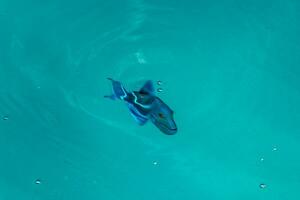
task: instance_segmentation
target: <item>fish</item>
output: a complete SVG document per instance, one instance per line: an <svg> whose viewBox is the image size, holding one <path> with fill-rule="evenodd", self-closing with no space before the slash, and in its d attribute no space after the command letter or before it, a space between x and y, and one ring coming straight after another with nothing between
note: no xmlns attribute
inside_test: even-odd
<svg viewBox="0 0 300 200"><path fill-rule="evenodd" d="M153 123L161 132L167 135L172 135L176 134L178 129L174 119L174 111L165 103L161 99L155 95L155 89L152 80L147 80L144 84L139 91L132 91L130 92L126 90L120 81L117 81L111 78L106 78L111 81L112 85L112 95L107 95L103 96L112 100L119 100L124 101L129 110L130 113L137 123L141 126L145 125L149 121Z"/></svg>

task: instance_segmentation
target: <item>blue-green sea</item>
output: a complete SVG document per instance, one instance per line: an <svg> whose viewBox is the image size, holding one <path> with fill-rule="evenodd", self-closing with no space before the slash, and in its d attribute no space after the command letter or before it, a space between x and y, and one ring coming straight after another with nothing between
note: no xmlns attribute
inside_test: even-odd
<svg viewBox="0 0 300 200"><path fill-rule="evenodd" d="M173 0L41 0L0 0L0 200L300 200L300 1L294 0ZM124 102L106 99L102 96L111 94L111 84L108 77L121 81L127 91L136 91L148 80L152 80L157 90L156 94L173 110L178 132L174 135L165 135L150 122L140 127L132 117Z"/></svg>

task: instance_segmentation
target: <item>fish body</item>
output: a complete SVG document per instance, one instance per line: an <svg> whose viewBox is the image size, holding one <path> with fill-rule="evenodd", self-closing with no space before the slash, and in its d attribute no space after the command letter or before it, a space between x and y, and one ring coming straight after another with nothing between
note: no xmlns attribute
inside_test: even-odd
<svg viewBox="0 0 300 200"><path fill-rule="evenodd" d="M174 113L172 109L168 106L159 98L155 94L155 90L152 81L146 81L142 88L138 91L128 92L119 81L116 81L110 78L107 78L112 82L112 86L113 94L104 97L115 100L118 99L124 101L129 109L130 113L139 125L143 125L150 121L164 133L168 135L174 135L177 131L177 127L173 115Z"/></svg>

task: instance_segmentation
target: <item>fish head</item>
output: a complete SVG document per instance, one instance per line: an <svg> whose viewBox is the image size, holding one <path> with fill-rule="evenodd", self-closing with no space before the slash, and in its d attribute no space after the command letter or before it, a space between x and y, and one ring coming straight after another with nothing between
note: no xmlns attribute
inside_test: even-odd
<svg viewBox="0 0 300 200"><path fill-rule="evenodd" d="M159 128L163 133L169 135L173 135L177 133L177 126L174 119L174 114L173 110L168 107L163 101L158 98L157 98L155 102L155 105L152 110L150 116L151 120L155 126Z"/></svg>

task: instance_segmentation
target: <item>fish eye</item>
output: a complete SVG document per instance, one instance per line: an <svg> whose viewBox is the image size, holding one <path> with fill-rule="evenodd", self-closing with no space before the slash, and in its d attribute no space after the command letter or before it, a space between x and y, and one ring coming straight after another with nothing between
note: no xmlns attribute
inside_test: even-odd
<svg viewBox="0 0 300 200"><path fill-rule="evenodd" d="M158 113L158 115L160 118L164 118L164 114L162 113Z"/></svg>

